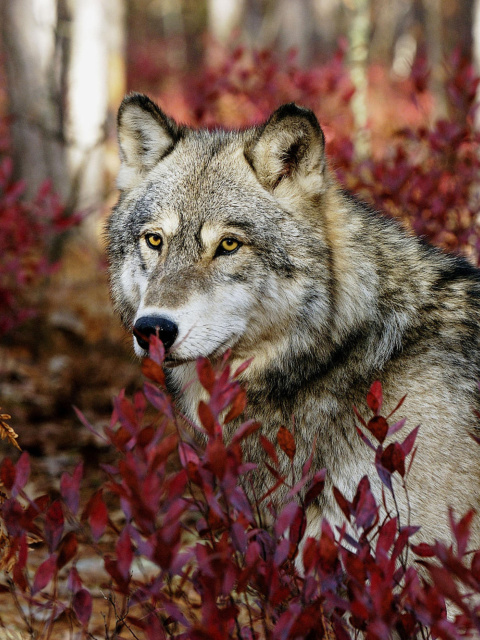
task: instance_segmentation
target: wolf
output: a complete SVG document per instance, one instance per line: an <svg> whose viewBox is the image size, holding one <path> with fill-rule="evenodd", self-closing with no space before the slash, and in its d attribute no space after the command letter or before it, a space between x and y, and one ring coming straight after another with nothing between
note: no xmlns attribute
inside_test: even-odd
<svg viewBox="0 0 480 640"><path fill-rule="evenodd" d="M352 404L366 414L365 396L373 380L382 381L385 412L391 411L406 393L401 411L412 427L420 424L416 455L408 480L408 499L397 493L400 524L419 524L421 540L450 539L448 507L460 515L479 506L480 448L471 436L480 435L476 413L480 408L480 271L458 256L447 254L409 233L400 224L360 202L339 186L325 154L325 137L313 112L293 104L282 105L263 124L240 131L197 130L178 124L145 95L126 96L117 114L121 165L118 176L120 196L107 225L112 298L125 327L134 333L134 350L139 357L148 354L148 335L157 332L165 346L167 383L186 416L195 422L202 390L195 378L195 360L202 355L215 363L230 349L232 366L253 359L240 377L249 401L242 419L254 417L273 441L280 426L295 423L297 474L313 449L313 468L327 468L327 480L351 500L361 477L368 474L377 502L381 503L381 483L374 470L372 451L358 438ZM322 518L339 525L344 519L330 490L326 489L309 509L306 535L319 536ZM245 457L259 463L264 455L258 440L249 438L245 446ZM253 483L259 494L271 480L259 465ZM480 547L479 518L473 524L472 547ZM280 461L285 475L290 474L290 463L284 455Z"/></svg>

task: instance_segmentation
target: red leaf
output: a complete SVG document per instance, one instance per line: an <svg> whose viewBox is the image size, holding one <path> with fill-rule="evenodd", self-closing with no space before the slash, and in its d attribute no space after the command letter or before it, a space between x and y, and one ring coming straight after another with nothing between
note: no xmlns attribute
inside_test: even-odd
<svg viewBox="0 0 480 640"><path fill-rule="evenodd" d="M405 473L405 454L400 443L394 442L387 446L380 459L382 466L392 473L396 471L404 478Z"/></svg>
<svg viewBox="0 0 480 640"><path fill-rule="evenodd" d="M27 452L23 452L15 466L15 475L16 473L14 488L11 495L15 495L22 489L23 489L28 480L30 473L30 463L29 456Z"/></svg>
<svg viewBox="0 0 480 640"><path fill-rule="evenodd" d="M353 506L355 510L356 523L358 527L361 527L367 529L371 526L377 514L378 510L374 497L371 491L368 476L364 476L359 483L357 491L353 501Z"/></svg>
<svg viewBox="0 0 480 640"><path fill-rule="evenodd" d="M13 568L12 575L14 582L21 589L24 593L28 587L28 583L22 569L16 564Z"/></svg>
<svg viewBox="0 0 480 640"><path fill-rule="evenodd" d="M72 476L65 472L62 475L60 483L60 490L63 500L75 516L79 506L79 495L80 483L83 476L83 464L81 461L74 470Z"/></svg>
<svg viewBox="0 0 480 640"><path fill-rule="evenodd" d="M305 574L308 575L310 571L316 564L318 555L317 548L317 540L313 538L309 537L306 541L303 550L303 557L302 555L304 570L305 568Z"/></svg>
<svg viewBox="0 0 480 640"><path fill-rule="evenodd" d="M192 447L186 443L180 440L178 448L179 453L180 461L183 467L187 467L189 462L197 465L200 463L198 455Z"/></svg>
<svg viewBox="0 0 480 640"><path fill-rule="evenodd" d="M304 535L306 527L306 519L304 510L300 506L291 525L290 530L289 539L291 543L291 550L295 555L298 550L298 546Z"/></svg>
<svg viewBox="0 0 480 640"><path fill-rule="evenodd" d="M32 588L32 593L33 595L44 589L47 585L53 578L56 573L57 567L57 561L56 556L57 555L53 554L38 567L34 580Z"/></svg>
<svg viewBox="0 0 480 640"><path fill-rule="evenodd" d="M285 506L280 513L277 518L275 524L275 531L277 536L281 536L285 534L286 530L290 527L297 514L300 507L296 502L292 501Z"/></svg>
<svg viewBox="0 0 480 640"><path fill-rule="evenodd" d="M61 503L59 500L55 500L48 509L46 513L45 525L44 529L45 537L50 553L54 551L59 543L63 533L64 523L64 517Z"/></svg>
<svg viewBox="0 0 480 640"><path fill-rule="evenodd" d="M242 440L258 430L261 427L261 423L257 422L253 420L249 420L241 425L237 430L233 436L232 440L232 444L240 442Z"/></svg>
<svg viewBox="0 0 480 640"><path fill-rule="evenodd" d="M278 458L275 449L274 445L264 436L260 433L260 440L262 447L267 454L272 460L274 464L278 466Z"/></svg>
<svg viewBox="0 0 480 640"><path fill-rule="evenodd" d="M403 428L405 424L407 419L403 418L391 426L389 427L388 431L387 436L390 436L396 433Z"/></svg>
<svg viewBox="0 0 480 640"><path fill-rule="evenodd" d="M67 581L67 585L68 589L71 593L75 593L82 588L82 582L78 573L76 567L72 567L70 570Z"/></svg>
<svg viewBox="0 0 480 640"><path fill-rule="evenodd" d="M116 544L117 566L120 573L126 582L129 577L130 568L133 558L133 546L130 537L126 528L124 528L118 539Z"/></svg>
<svg viewBox="0 0 480 640"><path fill-rule="evenodd" d="M74 595L72 602L72 606L78 620L82 626L86 626L90 619L92 612L92 597L87 589L81 587Z"/></svg>
<svg viewBox="0 0 480 640"><path fill-rule="evenodd" d="M351 518L351 504L334 485L333 490L334 497L337 503L348 520L349 522Z"/></svg>
<svg viewBox="0 0 480 640"><path fill-rule="evenodd" d="M215 426L216 424L215 419L209 406L201 399L198 406L198 414L200 421L202 425L210 436L213 436L215 433Z"/></svg>
<svg viewBox="0 0 480 640"><path fill-rule="evenodd" d="M76 534L72 531L66 534L61 542L59 546L57 558L57 566L59 570L64 567L76 554L78 546Z"/></svg>
<svg viewBox="0 0 480 640"><path fill-rule="evenodd" d="M384 523L380 530L376 546L376 554L377 558L382 557L380 556L386 557L395 540L395 538L397 531L397 518L393 518Z"/></svg>
<svg viewBox="0 0 480 640"><path fill-rule="evenodd" d="M366 398L367 404L372 411L377 415L381 409L383 401L382 385L381 385L380 381L375 381L371 386Z"/></svg>
<svg viewBox="0 0 480 640"><path fill-rule="evenodd" d="M376 415L368 422L367 427L368 429L380 443L383 443L387 435L389 429L388 424L384 417Z"/></svg>
<svg viewBox="0 0 480 640"><path fill-rule="evenodd" d="M104 435L100 433L96 430L94 428L79 409L77 407L73 406L73 408L77 416L82 423L88 431L89 431L97 437L104 441L106 441L107 440Z"/></svg>
<svg viewBox="0 0 480 640"><path fill-rule="evenodd" d="M411 547L414 553L421 557L432 557L436 556L434 548L430 545L426 543L421 543L417 545L412 545Z"/></svg>
<svg viewBox="0 0 480 640"><path fill-rule="evenodd" d="M151 334L149 338L149 356L157 365L162 365L165 355L165 349L163 343L159 337L155 334Z"/></svg>
<svg viewBox="0 0 480 640"><path fill-rule="evenodd" d="M289 431L283 426L281 426L277 434L277 440L280 447L284 452L290 460L293 460L296 450L296 446L294 438L290 431Z"/></svg>
<svg viewBox="0 0 480 640"><path fill-rule="evenodd" d="M394 409L387 417L387 421L391 416L396 413L403 404L407 396L403 396Z"/></svg>
<svg viewBox="0 0 480 640"><path fill-rule="evenodd" d="M151 465L153 469L164 463L168 458L172 452L176 449L178 442L178 436L174 433L166 437L156 446L155 451L155 456Z"/></svg>
<svg viewBox="0 0 480 640"><path fill-rule="evenodd" d="M146 397L151 404L155 408L168 418L173 418L173 411L171 401L167 395L154 385L150 383L144 383L144 392Z"/></svg>
<svg viewBox="0 0 480 640"><path fill-rule="evenodd" d="M118 419L123 427L125 427L133 436L137 433L139 426L137 415L133 403L121 394L114 399L114 405L117 413Z"/></svg>
<svg viewBox="0 0 480 640"><path fill-rule="evenodd" d="M215 374L211 362L207 358L201 357L197 359L196 367L199 380L203 387L211 394L214 388L215 382Z"/></svg>
<svg viewBox="0 0 480 640"><path fill-rule="evenodd" d="M365 428L367 427L367 423L366 422L355 405L352 405L353 410L357 418L360 422Z"/></svg>
<svg viewBox="0 0 480 640"><path fill-rule="evenodd" d="M312 480L311 485L306 494L305 499L305 508L307 508L320 494L323 491L325 483L326 469L322 469L315 474Z"/></svg>
<svg viewBox="0 0 480 640"><path fill-rule="evenodd" d="M9 457L4 459L0 468L0 480L2 484L7 490L11 490L14 485L16 476L15 466Z"/></svg>
<svg viewBox="0 0 480 640"><path fill-rule="evenodd" d="M433 582L442 594L444 596L459 606L459 608L464 609L465 605L456 585L452 575L447 569L432 564L428 564L427 567Z"/></svg>
<svg viewBox="0 0 480 640"><path fill-rule="evenodd" d="M338 550L331 527L326 520L322 520L322 531L318 545L318 555L320 567L328 574L331 575L335 566L338 561Z"/></svg>
<svg viewBox="0 0 480 640"><path fill-rule="evenodd" d="M17 566L21 569L25 568L28 556L29 547L28 546L26 535L27 534L23 533L20 539L18 558Z"/></svg>
<svg viewBox="0 0 480 640"><path fill-rule="evenodd" d="M247 402L247 398L246 393L244 389L239 389L234 399L230 409L227 414L224 420L224 424L228 424L230 422L241 415L245 409Z"/></svg>
<svg viewBox="0 0 480 640"><path fill-rule="evenodd" d="M471 571L474 578L480 583L480 551L478 551L474 554L471 566Z"/></svg>
<svg viewBox="0 0 480 640"><path fill-rule="evenodd" d="M370 448L375 451L376 449L375 447L365 435L359 427L355 425L356 431L359 436L364 443ZM367 426L365 423L365 427Z"/></svg>
<svg viewBox="0 0 480 640"><path fill-rule="evenodd" d="M406 438L402 444L401 447L405 457L409 454L413 447L417 436L420 425L418 425Z"/></svg>
<svg viewBox="0 0 480 640"><path fill-rule="evenodd" d="M316 449L317 435L315 435L311 453L310 454L302 468L302 477L307 475L309 473L313 459L314 454Z"/></svg>
<svg viewBox="0 0 480 640"><path fill-rule="evenodd" d="M142 363L142 372L144 376L153 381L159 384L164 387L165 385L165 375L162 367L149 357L145 357Z"/></svg>
<svg viewBox="0 0 480 640"><path fill-rule="evenodd" d="M99 490L91 497L86 506L82 515L82 519L86 518L88 520L92 533L93 538L97 542L104 533L108 520L108 512L102 496L102 490Z"/></svg>
<svg viewBox="0 0 480 640"><path fill-rule="evenodd" d="M218 437L209 441L206 448L206 456L211 470L218 478L223 479L225 472L227 459L227 455L225 446L220 437Z"/></svg>
<svg viewBox="0 0 480 640"><path fill-rule="evenodd" d="M468 511L462 519L457 523L455 522L452 509L450 507L449 512L450 525L457 544L457 552L459 556L463 556L465 554L471 533L471 523L475 514L475 510Z"/></svg>

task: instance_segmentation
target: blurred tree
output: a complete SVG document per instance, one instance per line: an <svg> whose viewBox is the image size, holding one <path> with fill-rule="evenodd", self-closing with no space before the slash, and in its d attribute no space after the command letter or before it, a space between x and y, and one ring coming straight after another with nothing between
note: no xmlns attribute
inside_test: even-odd
<svg viewBox="0 0 480 640"><path fill-rule="evenodd" d="M355 88L355 92L352 98L351 105L355 126L355 133L354 144L356 157L360 160L370 154L370 138L368 126L368 111L367 102L368 82L367 69L371 27L371 5L370 0L354 0L349 31L349 63L352 82Z"/></svg>
<svg viewBox="0 0 480 640"><path fill-rule="evenodd" d="M443 47L444 38L443 29L443 20L441 0L423 0L423 4L425 9L425 33L428 59L431 70L430 77L430 88L435 99L434 108L434 116L438 119L442 119L448 116L448 104L445 87L445 70L444 66L445 58L445 53Z"/></svg>
<svg viewBox="0 0 480 640"><path fill-rule="evenodd" d="M207 0L207 16L209 32L221 43L226 44L233 31L240 23L242 19L245 6L245 0Z"/></svg>
<svg viewBox="0 0 480 640"><path fill-rule="evenodd" d="M480 0L474 0L472 6L472 31L473 53L473 60L476 72L480 77ZM480 130L480 109L477 109L475 114L476 120L476 128ZM477 91L477 101L480 101L480 85Z"/></svg>
<svg viewBox="0 0 480 640"><path fill-rule="evenodd" d="M105 171L104 160L109 102L112 96L118 105L119 94L124 88L123 56L124 0L0 0L0 28L6 55L6 67L11 118L12 147L16 177L26 180L28 197L34 195L42 182L49 178L69 209L96 207L102 200L105 192Z"/></svg>

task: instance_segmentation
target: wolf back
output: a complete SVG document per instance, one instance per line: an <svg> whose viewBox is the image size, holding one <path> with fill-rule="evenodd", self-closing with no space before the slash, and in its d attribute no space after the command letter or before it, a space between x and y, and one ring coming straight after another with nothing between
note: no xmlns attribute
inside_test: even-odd
<svg viewBox="0 0 480 640"><path fill-rule="evenodd" d="M382 489L373 469L372 454L356 434L352 404L365 412L364 398L372 381L381 379L387 413L407 394L402 410L412 428L419 424L418 449L408 482L409 502L398 493L401 522L421 525L420 538L449 538L448 506L460 514L479 505L480 449L470 436L479 433L475 410L479 410L480 348L480 272L461 257L446 254L406 232L399 223L372 210L340 188L327 162L324 135L314 113L290 103L277 109L264 124L241 131L199 131L177 124L144 95L132 94L121 104L118 121L121 166L118 178L120 198L109 221L107 230L113 303L129 331L135 331L134 348L139 357L148 353L148 335L157 331L167 350L168 383L182 409L192 421L203 392L197 382L180 391L195 378L195 360L202 355L216 361L230 348L232 365L254 358L240 378L249 398L245 416L261 420L263 433L274 440L280 426L294 422L299 471L315 445L314 466L327 469L329 481L351 499L360 478L367 473L379 503ZM328 488L309 512L307 535L318 535L323 516L337 524L344 520ZM259 463L264 453L257 439L247 440L245 455ZM259 495L270 479L259 469L253 480ZM480 548L480 526L476 518L471 545ZM283 472L290 472L288 459L283 458Z"/></svg>

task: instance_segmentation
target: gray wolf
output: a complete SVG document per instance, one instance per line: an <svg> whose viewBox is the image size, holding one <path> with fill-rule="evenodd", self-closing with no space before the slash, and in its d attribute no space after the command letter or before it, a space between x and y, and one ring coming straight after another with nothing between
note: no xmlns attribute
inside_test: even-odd
<svg viewBox="0 0 480 640"><path fill-rule="evenodd" d="M262 423L263 433L274 440L279 427L294 420L299 470L315 445L314 466L327 469L329 481L351 499L361 477L368 474L379 502L382 490L372 463L372 451L361 442L355 430L352 404L366 414L365 396L374 379L382 381L385 411L391 411L404 394L408 394L401 410L412 428L420 424L417 455L408 480L411 523L420 525L422 539L449 539L448 506L459 515L479 506L480 448L469 435L479 433L475 411L480 409L480 272L460 257L444 253L408 233L396 222L370 209L340 188L327 162L323 132L313 112L290 103L277 109L265 123L242 131L196 130L177 124L144 95L133 94L124 99L117 118L121 163L118 179L120 196L107 228L113 302L127 329L138 331L133 345L138 356L145 356L149 346L145 337L157 330L167 350L168 385L177 397L181 409L194 421L201 392L198 382L179 395L185 384L195 378L195 360L202 355L216 361L230 348L233 367L254 358L240 378L249 398L245 418L254 417ZM344 521L330 491L325 490L308 514L307 535L318 535L323 516L336 524ZM263 451L254 438L246 444L246 457L257 462ZM401 524L406 524L410 514L406 500L398 494ZM259 495L268 479L260 470L254 478ZM471 546L480 547L480 526L475 520ZM289 461L283 455L284 473L289 473Z"/></svg>

